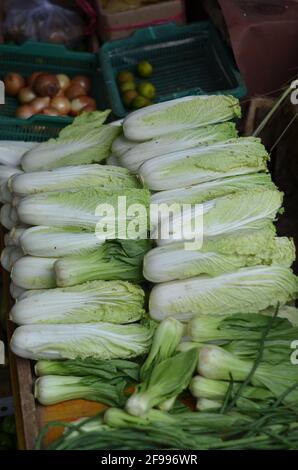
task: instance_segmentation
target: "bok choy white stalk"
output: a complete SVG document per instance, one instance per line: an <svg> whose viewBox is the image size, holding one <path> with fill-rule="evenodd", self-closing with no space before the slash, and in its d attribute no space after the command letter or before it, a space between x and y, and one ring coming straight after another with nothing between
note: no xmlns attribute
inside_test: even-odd
<svg viewBox="0 0 298 470"><path fill-rule="evenodd" d="M72 287L66 288L47 289L41 292L35 291L27 291L25 296L21 296L18 301L12 308L10 315L11 320L18 324L59 323L63 324L70 323L89 323L102 321L113 323L126 323L135 322L145 315L144 304L144 293L141 287L122 281L94 281Z"/></svg>
<svg viewBox="0 0 298 470"><path fill-rule="evenodd" d="M70 325L64 324L60 325L56 324L52 325L26 325L18 327L13 334L10 345L12 351L18 356L34 360L43 359L70 359L92 357L107 360L118 358L132 358L145 354L149 349L153 332L153 326L147 326L139 324L121 325L106 323L97 323L93 324L78 324Z"/></svg>

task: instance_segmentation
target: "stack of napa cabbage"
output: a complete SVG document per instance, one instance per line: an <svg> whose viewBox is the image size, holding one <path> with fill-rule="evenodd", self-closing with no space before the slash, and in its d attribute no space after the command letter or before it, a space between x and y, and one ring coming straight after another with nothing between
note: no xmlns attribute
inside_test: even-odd
<svg viewBox="0 0 298 470"><path fill-rule="evenodd" d="M102 164L109 154L112 142L119 133L119 127L103 124L109 112L82 113L72 124L61 131L59 137L40 144L15 144L14 168L7 167L0 168L1 186L1 200L5 203L1 211L1 222L9 231L5 236L5 247L1 256L1 265L11 273L11 293L16 301L10 313L10 319L20 326L16 329L11 341L11 349L18 355L32 359L67 359L92 357L101 359L130 358L144 354L149 349L152 333L152 325L147 321L144 306L144 290L138 285L143 279L142 269L143 257L150 247L149 240L119 240L110 232L97 229L105 215L98 210L99 205L110 205L118 216L118 196L126 196L127 205L140 204L148 208L150 201L150 191L141 188L137 178L126 169L115 166Z"/></svg>
<svg viewBox="0 0 298 470"><path fill-rule="evenodd" d="M235 125L229 121L240 116L239 100L229 96L204 96L186 98L152 106L129 115L123 122L123 134L113 142L112 150L122 165L139 174L143 182L153 193L152 203L168 205L170 217L166 213L156 221L151 219L152 235L158 246L145 255L143 272L146 279L157 284L151 291L149 305L150 314L153 319L159 321L169 316L186 322L194 316L266 312L278 304L283 305L295 299L297 292L297 280L290 268L295 257L295 248L292 240L285 237L277 237L273 223L282 205L282 195L274 185L267 170L268 155L259 138L237 136ZM196 235L192 243L181 233L181 226L188 224L193 225L198 217L203 239ZM162 223L169 219L169 237L162 235ZM201 204L201 212L196 213L194 204ZM181 208L183 208L183 220L181 224ZM298 317L295 310L295 322Z"/></svg>

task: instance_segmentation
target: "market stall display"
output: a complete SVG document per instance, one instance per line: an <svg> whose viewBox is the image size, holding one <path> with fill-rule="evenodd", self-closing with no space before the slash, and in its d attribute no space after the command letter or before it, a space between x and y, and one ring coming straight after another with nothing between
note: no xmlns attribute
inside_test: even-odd
<svg viewBox="0 0 298 470"><path fill-rule="evenodd" d="M12 200L4 205L2 219L14 227L6 237L7 255L14 287L25 289L15 293L16 301L9 316L18 325L11 339L11 349L16 355L36 361L35 397L44 405L85 398L112 406L105 414L79 423L48 448L57 449L133 449L294 448L297 444L297 375L295 365L289 361L290 345L297 335L298 314L293 302L297 296L298 282L290 267L296 255L292 239L277 236L273 223L282 206L282 196L267 174L268 154L258 138L239 138L231 121L241 115L238 99L229 96L190 97L152 106L129 115L120 127L104 124L106 113L83 114L61 132L57 139L26 150L20 161L22 169L18 174L3 173L4 195L12 192ZM204 215L204 242L192 251L185 249L185 238L174 239L178 214L173 215L171 237L166 240L159 235L154 237L158 246L153 248L150 240L107 240L94 237L96 222L95 208L102 201L115 206L119 195L127 195L128 204L140 203L149 211L150 202L159 200L202 204ZM135 176L124 168L103 164L112 149L123 165L133 162ZM179 401L192 392L198 409L190 411ZM155 150L155 140L165 148L178 135L179 152L170 144L171 153ZM149 316L145 300L144 278L157 284L149 287ZM14 242L25 255L17 260L11 260ZM44 445L48 427L37 442L37 447ZM137 152L138 147L145 148L147 152ZM159 220L152 233L158 231ZM268 411L271 418L263 420ZM288 426L275 426L286 422Z"/></svg>

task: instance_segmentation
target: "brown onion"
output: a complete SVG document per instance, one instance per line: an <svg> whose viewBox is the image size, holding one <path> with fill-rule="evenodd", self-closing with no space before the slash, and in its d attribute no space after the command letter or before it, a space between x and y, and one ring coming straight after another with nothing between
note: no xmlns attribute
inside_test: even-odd
<svg viewBox="0 0 298 470"><path fill-rule="evenodd" d="M70 111L71 107L70 100L69 102L68 98L61 96L56 96L51 100L50 107L51 107L57 110L59 114L63 115L67 115Z"/></svg>
<svg viewBox="0 0 298 470"><path fill-rule="evenodd" d="M36 99L36 95L32 89L28 86L23 88L22 88L19 92L17 97L20 103L25 104L30 103L35 97Z"/></svg>
<svg viewBox="0 0 298 470"><path fill-rule="evenodd" d="M5 92L10 96L16 96L22 88L24 88L25 84L25 80L24 79L20 74L16 73L8 73L4 78Z"/></svg>
<svg viewBox="0 0 298 470"><path fill-rule="evenodd" d="M67 88L65 92L65 96L71 101L80 96L86 95L86 89L79 84L74 84L76 83L72 84Z"/></svg>
<svg viewBox="0 0 298 470"><path fill-rule="evenodd" d="M68 76L64 74L59 74L57 75L56 76L61 90L65 90L69 87L70 83L70 80Z"/></svg>
<svg viewBox="0 0 298 470"><path fill-rule="evenodd" d="M90 92L91 88L91 81L88 77L83 75L78 75L80 76L76 76L71 80L71 84L78 84L86 90L86 94Z"/></svg>
<svg viewBox="0 0 298 470"><path fill-rule="evenodd" d="M88 105L82 108L84 109L81 110L81 114L83 112L92 112L96 111L96 105Z"/></svg>
<svg viewBox="0 0 298 470"><path fill-rule="evenodd" d="M41 73L36 79L34 83L34 90L37 94L38 95L43 97L46 96L52 97L56 95L60 89L59 82L55 75L45 73Z"/></svg>
<svg viewBox="0 0 298 470"><path fill-rule="evenodd" d="M79 97L71 101L71 114L75 116L79 114L86 106L95 106L95 110L96 108L96 102L93 98L86 96L79 96Z"/></svg>
<svg viewBox="0 0 298 470"><path fill-rule="evenodd" d="M34 72L27 78L27 82L28 86L32 87L33 88L36 78L40 75L46 72L38 71L40 72Z"/></svg>
<svg viewBox="0 0 298 470"><path fill-rule="evenodd" d="M46 115L53 116L57 116L59 115L58 111L54 108L50 107L45 107L47 108L44 108L42 113Z"/></svg>
<svg viewBox="0 0 298 470"><path fill-rule="evenodd" d="M26 119L31 117L34 113L34 112L31 106L27 104L25 104L20 106L19 106L16 111L16 117L23 119Z"/></svg>
<svg viewBox="0 0 298 470"><path fill-rule="evenodd" d="M37 114L42 112L44 108L48 107L50 103L50 98L48 97L36 97L30 104L30 105L33 110L34 114Z"/></svg>

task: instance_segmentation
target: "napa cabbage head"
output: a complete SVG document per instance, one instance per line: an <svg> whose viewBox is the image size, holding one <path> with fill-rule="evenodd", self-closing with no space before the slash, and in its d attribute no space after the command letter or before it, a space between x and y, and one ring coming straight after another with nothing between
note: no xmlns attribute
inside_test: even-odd
<svg viewBox="0 0 298 470"><path fill-rule="evenodd" d="M190 129L185 129L160 136L148 141L141 143L136 143L120 155L119 159L122 165L127 168L133 173L137 173L140 166L146 161L152 158L174 152L202 145L208 145L216 142L225 141L237 137L237 131L234 123L228 122L215 125Z"/></svg>
<svg viewBox="0 0 298 470"><path fill-rule="evenodd" d="M43 359L70 359L91 357L106 360L120 358L125 359L137 357L146 354L150 347L155 326L153 323L143 324L136 323L127 325L121 325L102 322L90 324L78 324L24 325L17 328L12 336L10 346L13 353L21 357L34 360Z"/></svg>
<svg viewBox="0 0 298 470"><path fill-rule="evenodd" d="M223 178L182 188L161 191L153 193L151 197L151 202L155 204L160 204L165 203L169 204L173 203L188 204L200 204L213 199L234 193L240 190L247 190L256 188L265 189L275 189L275 185L272 181L270 174L261 172Z"/></svg>
<svg viewBox="0 0 298 470"><path fill-rule="evenodd" d="M52 139L35 147L27 152L22 158L21 164L24 171L28 172L32 171L45 170L66 166L100 162L108 157L112 143L120 131L119 127L108 125L102 125L102 112L95 112L93 113L84 113L74 120L72 124L61 131L57 139Z"/></svg>
<svg viewBox="0 0 298 470"><path fill-rule="evenodd" d="M155 248L145 255L143 269L144 277L150 281L156 283L189 278L203 274L214 276L236 270L242 267L277 264L290 267L295 259L295 246L292 240L285 237L274 237L274 229L270 226L256 231L221 236L210 239L204 239L201 247L194 244L193 249L182 242L167 245Z"/></svg>
<svg viewBox="0 0 298 470"><path fill-rule="evenodd" d="M141 141L148 140L157 136L184 129L196 128L230 120L241 116L241 111L238 99L231 96L217 95L205 95L203 96L190 96L153 105L149 107L134 112L124 119L123 126L124 136L128 139L135 141Z"/></svg>
<svg viewBox="0 0 298 470"><path fill-rule="evenodd" d="M219 315L239 313L256 313L278 304L283 305L297 297L298 283L297 278L289 268L278 265L270 266L258 266L243 268L231 273L226 273L216 277L200 276L189 279L164 283L157 285L151 291L149 303L149 311L152 318L160 321L166 317L171 316L181 321L187 321L193 317L203 314L210 315Z"/></svg>
<svg viewBox="0 0 298 470"><path fill-rule="evenodd" d="M141 287L122 281L99 281L97 280L66 288L62 288L48 289L40 291L28 291L24 297L23 295L12 308L10 314L10 318L17 324L36 324L43 323L48 324L53 323L57 324L80 323L95 323L101 321L112 323L131 323L139 320L145 315L144 304L144 292Z"/></svg>
<svg viewBox="0 0 298 470"><path fill-rule="evenodd" d="M76 226L84 229L91 230L97 229L97 233L103 234L98 225L102 219L108 227L106 238L117 238L113 229L117 225L114 221L122 221L127 222L127 231L129 228L128 223L136 221L140 229L140 234L142 234L142 230L147 230L147 212L150 202L150 194L148 190L144 189L119 189L110 190L90 188L77 191L72 191L40 193L23 198L18 205L17 211L22 222L32 225L46 225L58 227L71 227ZM133 210L129 215L119 203L120 199L125 197L126 209L136 204L143 209L138 217ZM121 238L126 238L126 233ZM114 233L110 234L109 229ZM107 214L104 212L109 209Z"/></svg>
<svg viewBox="0 0 298 470"><path fill-rule="evenodd" d="M153 158L147 161L140 167L139 171L141 179L151 190L156 191L180 188L187 186L237 175L267 171L268 154L266 150L259 139L251 137L236 138L206 146L200 146Z"/></svg>

